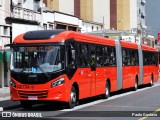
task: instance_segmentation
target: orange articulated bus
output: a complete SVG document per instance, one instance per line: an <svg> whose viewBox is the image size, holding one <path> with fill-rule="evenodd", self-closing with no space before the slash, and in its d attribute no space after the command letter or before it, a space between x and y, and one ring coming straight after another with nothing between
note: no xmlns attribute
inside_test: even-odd
<svg viewBox="0 0 160 120"><path fill-rule="evenodd" d="M11 63L10 70L11 68L11 74L10 89L11 99L15 101L21 101L21 105L25 108L31 107L34 103L38 102L53 101L60 101L66 103L65 105L69 108L73 108L79 100L86 98L95 96L100 95L105 99L109 97L111 92L117 91L122 89L131 88L137 89L139 85L148 84L152 86L154 82L158 81L158 52L156 49L149 47L132 43L95 36L80 33L71 31L55 30L42 30L40 31L31 31L24 34L19 35L14 39L13 43L8 45L12 48Z"/></svg>

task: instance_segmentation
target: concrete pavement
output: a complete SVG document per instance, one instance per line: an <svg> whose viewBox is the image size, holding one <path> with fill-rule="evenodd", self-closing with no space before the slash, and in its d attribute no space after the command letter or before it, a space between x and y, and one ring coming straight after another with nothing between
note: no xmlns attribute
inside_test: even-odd
<svg viewBox="0 0 160 120"><path fill-rule="evenodd" d="M9 100L10 98L10 92L9 87L2 87L4 88L0 88L0 101Z"/></svg>
<svg viewBox="0 0 160 120"><path fill-rule="evenodd" d="M20 105L19 101L14 102L16 101L11 101L10 98L10 91L9 87L2 87L4 88L0 88L0 112L5 110L14 109L20 107Z"/></svg>

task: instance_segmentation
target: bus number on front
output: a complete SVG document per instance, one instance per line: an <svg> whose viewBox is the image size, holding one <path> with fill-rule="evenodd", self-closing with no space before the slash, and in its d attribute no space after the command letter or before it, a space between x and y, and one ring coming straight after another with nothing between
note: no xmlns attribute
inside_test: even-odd
<svg viewBox="0 0 160 120"><path fill-rule="evenodd" d="M30 85L17 85L17 88L20 89L30 89Z"/></svg>

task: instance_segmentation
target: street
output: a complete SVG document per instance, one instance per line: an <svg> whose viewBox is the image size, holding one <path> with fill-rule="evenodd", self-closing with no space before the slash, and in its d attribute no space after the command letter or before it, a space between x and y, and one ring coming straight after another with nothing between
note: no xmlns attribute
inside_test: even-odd
<svg viewBox="0 0 160 120"><path fill-rule="evenodd" d="M34 105L32 109L26 110L23 109L19 104L19 102L13 102L9 100L5 101L1 101L0 104L3 108L4 107L4 111L2 112L10 112L12 113L12 117L18 117L14 114L18 113L22 114L23 113L31 114L32 113L38 114L37 115L37 117L47 118L66 119L107 119L128 119L128 117L131 119L139 119L141 120L148 119L148 116L152 116L152 119L158 119L159 116L160 118L160 103L159 105L160 97L159 93L160 89L160 82L156 82L153 87L145 86L139 87L141 88L136 91L134 91L130 89L112 93L112 95L109 99L105 100L100 98L101 97L96 97L83 100L80 101L80 105L77 106L73 109L66 109L60 104L55 103L49 104L40 104ZM11 107L6 107L4 106L9 105ZM36 117L36 116L31 116L32 118Z"/></svg>

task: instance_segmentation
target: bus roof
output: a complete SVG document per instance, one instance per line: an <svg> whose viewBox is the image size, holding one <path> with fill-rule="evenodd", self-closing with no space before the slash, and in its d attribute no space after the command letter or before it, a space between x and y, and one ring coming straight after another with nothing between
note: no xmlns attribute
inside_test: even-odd
<svg viewBox="0 0 160 120"><path fill-rule="evenodd" d="M139 49L138 48L138 44L136 43L131 42L121 41L121 46L127 48Z"/></svg>
<svg viewBox="0 0 160 120"><path fill-rule="evenodd" d="M74 38L73 39L76 41L86 42L91 43L102 44L106 45L104 44L115 46L115 40L111 39L112 38L107 38L107 39L102 37L90 35L76 32L72 31L64 31L60 30L57 32L56 32L57 30L41 30L39 31L32 31L22 34L19 35L15 38L13 43L16 44L28 44L39 43L43 43L62 42L66 40Z"/></svg>
<svg viewBox="0 0 160 120"><path fill-rule="evenodd" d="M23 34L18 35L14 40L13 44L28 44L45 43L53 43L64 42L66 40L70 39L74 39L75 41L84 42L99 44L106 45L115 46L116 43L114 39L110 38L106 38L97 36L91 35L86 34L72 31L56 30L40 30L38 31L30 31ZM124 47L129 48L138 49L138 44L124 41L121 41L121 46ZM142 45L142 50L157 51L156 49L145 45Z"/></svg>
<svg viewBox="0 0 160 120"><path fill-rule="evenodd" d="M142 50L151 51L158 52L158 49L154 48L151 47L146 45L142 45Z"/></svg>

